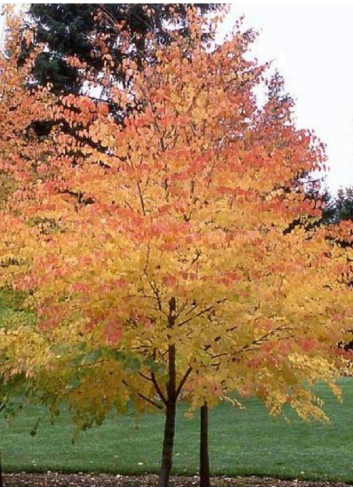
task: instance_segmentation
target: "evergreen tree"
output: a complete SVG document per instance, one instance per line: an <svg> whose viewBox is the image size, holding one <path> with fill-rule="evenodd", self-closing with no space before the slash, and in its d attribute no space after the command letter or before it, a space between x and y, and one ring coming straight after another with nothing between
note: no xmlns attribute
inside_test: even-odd
<svg viewBox="0 0 353 489"><path fill-rule="evenodd" d="M337 193L337 196L335 197L326 192L323 199L325 203L325 206L323 210L322 221L324 224L328 223L337 224L342 221L347 220L353 221L353 187L349 187L345 188L340 188Z"/></svg>
<svg viewBox="0 0 353 489"><path fill-rule="evenodd" d="M340 188L338 191L337 196L334 202L335 214L335 221L338 222L344 220L353 220L353 187L349 187L347 188Z"/></svg>
<svg viewBox="0 0 353 489"><path fill-rule="evenodd" d="M23 47L22 59L25 59L36 43L44 43L49 48L37 58L34 74L38 83L44 85L51 82L55 91L67 93L77 93L81 90L83 81L80 75L80 70L72 67L65 60L65 56L76 56L92 70L92 76L97 76L102 69L104 64L97 39L104 35L104 45L116 66L120 64L124 56L134 57L139 66L146 53L149 33L153 32L160 45L168 44L170 37L165 27L173 21L180 32L187 36L189 32L187 17L188 4L30 4L29 13L31 23L35 28L36 33L35 42L29 47ZM131 47L128 54L120 51L118 41L121 34L121 27L125 32L130 31ZM200 15L220 9L221 4L196 4ZM114 70L114 76L122 78L123 74L121 70Z"/></svg>

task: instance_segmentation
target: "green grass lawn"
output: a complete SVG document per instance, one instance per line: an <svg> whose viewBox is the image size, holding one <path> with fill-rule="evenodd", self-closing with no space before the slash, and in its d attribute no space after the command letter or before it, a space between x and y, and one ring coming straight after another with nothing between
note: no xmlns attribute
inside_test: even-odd
<svg viewBox="0 0 353 489"><path fill-rule="evenodd" d="M353 409L353 379L345 379L341 381L344 393L344 403L337 403L325 387L319 387L319 394L325 401L325 409L331 420L329 424L310 423L299 420L294 414L289 413L289 423L283 419L273 419L268 416L263 405L254 399L246 401L246 410L236 409L227 404L219 406L210 413L210 452L212 472L216 474L232 475L269 475L284 478L296 478L353 481L353 435L352 431ZM36 436L31 436L30 431L42 411L39 407L29 406L9 424L1 419L1 442L4 471L35 471L58 470L69 472L98 472L121 473L158 472L163 428L163 418L161 414L143 416L137 427L133 412L119 418L112 416L101 426L80 434L76 442L72 444L73 427L67 414L63 413L54 426L45 420L40 426ZM180 409L177 425L174 472L196 474L198 465L198 416L191 420L182 415L185 409Z"/></svg>

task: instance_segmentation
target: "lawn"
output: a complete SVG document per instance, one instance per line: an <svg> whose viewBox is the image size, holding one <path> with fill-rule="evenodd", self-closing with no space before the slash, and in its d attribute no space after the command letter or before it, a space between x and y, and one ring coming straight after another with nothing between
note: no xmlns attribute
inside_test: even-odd
<svg viewBox="0 0 353 489"><path fill-rule="evenodd" d="M352 423L353 413L353 379L343 379L341 383L344 393L344 403L338 403L323 385L318 388L319 394L325 401L325 409L331 420L329 424L310 423L299 420L294 414L288 413L289 422L283 419L273 419L268 416L263 405L256 400L250 399L245 404L247 409L239 410L227 404L218 407L210 413L210 455L213 474L234 475L269 475L282 478L292 478L353 481ZM158 472L164 419L160 414L143 416L138 425L132 411L119 419L112 415L102 426L80 434L76 442L72 444L73 427L68 414L63 411L56 424L51 425L48 419L41 423L36 436L31 436L30 431L43 411L36 406L29 406L9 424L1 419L1 439L3 467L5 471L36 471L59 470L67 472L86 472L127 473ZM184 416L185 408L180 409L177 424L174 473L196 473L198 464L198 416L191 420Z"/></svg>

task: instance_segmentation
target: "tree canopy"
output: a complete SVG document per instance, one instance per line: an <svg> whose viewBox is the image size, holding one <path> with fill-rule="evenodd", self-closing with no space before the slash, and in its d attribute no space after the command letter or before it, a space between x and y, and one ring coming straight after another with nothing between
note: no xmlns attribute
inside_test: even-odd
<svg viewBox="0 0 353 489"><path fill-rule="evenodd" d="M6 80L0 102L4 139L0 147L0 170L12 180L4 208L0 210L2 285L26 293L25 306L34 312L33 324L16 323L0 330L3 350L7 356L5 376L26 373L45 402L68 401L77 423L83 427L102 421L113 406L120 411L131 398L139 411L153 406L165 410L166 420L160 483L167 485L171 468L177 399L183 396L194 410L206 402L211 407L221 400L254 395L263 399L272 414L278 414L287 403L302 417L326 418L311 386L323 379L338 396L334 380L348 352L338 349L338 341L346 336L352 320L353 302L347 277L351 275L348 249L341 246L336 238L348 228L332 228L330 240L325 227L287 229L294 220L305 224L320 219L321 212L313 199L308 198L299 176L320 168L325 159L323 146L309 130L297 130L292 117L292 101L282 96L283 82L279 76L268 77L266 66L249 59L248 49L255 38L254 31L242 31L240 23L232 36L220 46L206 46L203 32L212 32L212 22L201 21L195 9L187 10L189 36L170 29L171 42L163 46L152 34L149 43L155 43L153 64L127 57L116 68L110 57L103 60L113 70L123 69L129 83L111 82L110 97L121 107L133 107L120 121L111 115L108 101L97 101L83 94L57 95L48 88L33 90L26 81L35 57L18 67L18 30L15 22L10 39L12 57L1 57L1 68ZM31 135L32 122L48 118L58 121L46 138ZM269 88L265 105L258 105L253 89L263 83ZM84 72L89 83L91 72L79 58L71 57L66 61ZM12 113L5 109L10 99L14 105Z"/></svg>

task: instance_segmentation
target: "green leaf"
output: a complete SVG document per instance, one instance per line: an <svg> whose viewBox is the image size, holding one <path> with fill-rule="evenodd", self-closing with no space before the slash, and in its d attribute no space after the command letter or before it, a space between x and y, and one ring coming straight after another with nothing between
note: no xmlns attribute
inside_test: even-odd
<svg viewBox="0 0 353 489"><path fill-rule="evenodd" d="M115 349L103 349L102 352L105 357L111 359L118 361L125 361L126 359L126 355L125 353Z"/></svg>
<svg viewBox="0 0 353 489"><path fill-rule="evenodd" d="M140 369L141 365L141 361L137 358L135 357L131 357L126 359L124 364L125 368L134 372L136 372Z"/></svg>
<svg viewBox="0 0 353 489"><path fill-rule="evenodd" d="M84 364L89 364L97 362L102 356L102 350L100 349L96 350L94 350L86 355L84 357Z"/></svg>

